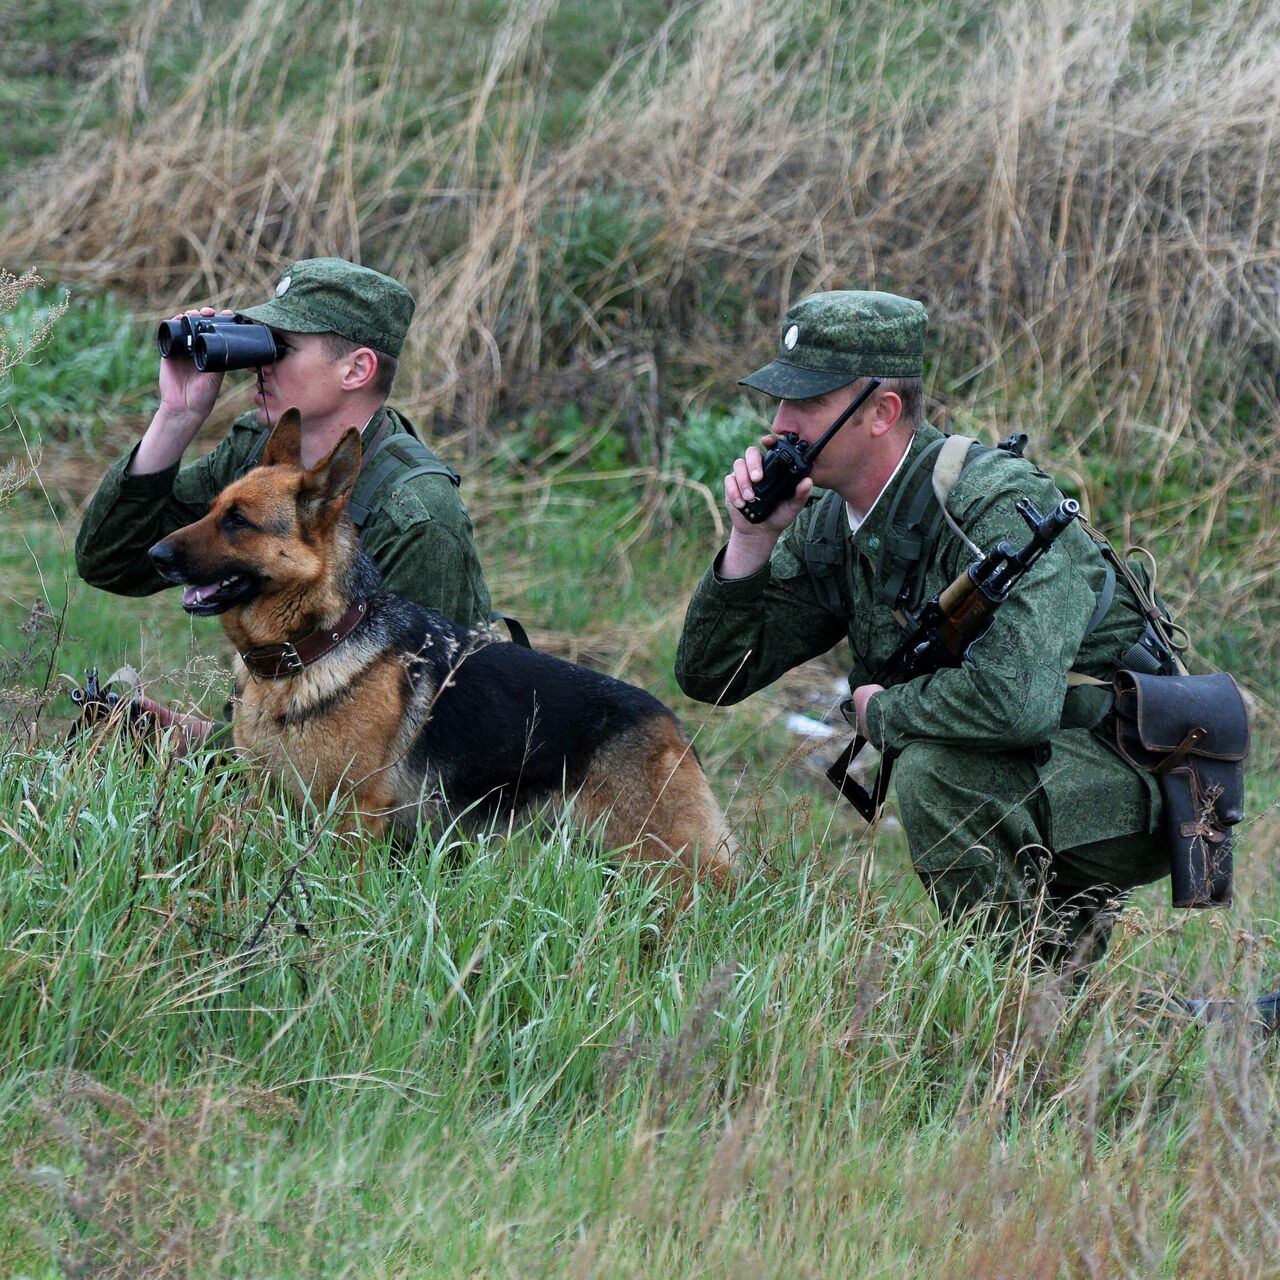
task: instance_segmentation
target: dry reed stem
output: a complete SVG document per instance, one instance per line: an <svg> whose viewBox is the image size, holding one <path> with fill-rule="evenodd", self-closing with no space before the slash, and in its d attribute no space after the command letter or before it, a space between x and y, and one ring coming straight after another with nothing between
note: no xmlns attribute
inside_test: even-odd
<svg viewBox="0 0 1280 1280"><path fill-rule="evenodd" d="M312 251L362 253L407 276L430 320L415 338L422 401L482 429L498 387L538 359L545 335L546 287L560 272L545 220L603 185L624 194L659 229L635 277L660 319L678 286L699 288L711 268L747 292L741 327L767 351L778 307L801 289L884 280L930 300L941 337L1054 393L1084 393L1111 370L1094 429L1123 444L1122 415L1135 415L1172 438L1204 432L1193 389L1226 341L1270 345L1277 336L1274 200L1277 92L1276 16L1238 0L1219 6L1209 28L1144 56L1135 31L1151 6L1025 2L1008 5L952 83L939 62L884 53L879 83L840 67L845 32L836 23L798 42L798 15L777 0L707 3L692 13L690 34L678 43L669 28L603 78L574 138L555 144L539 140L535 50L552 2L516 6L496 30L468 104L447 124L403 105L424 73L403 38L367 55L352 20L322 27L331 67L318 111L277 110L289 56L299 56L299 6L259 0L162 114L145 89L165 4L144 19L107 83L121 104L114 136L74 139L57 163L15 198L0 254L14 260L44 254L59 272L108 282L152 304L205 291L220 301L261 289L285 260ZM606 345L617 336L588 318L582 334ZM586 311L606 312L607 298L584 296Z"/></svg>
<svg viewBox="0 0 1280 1280"><path fill-rule="evenodd" d="M1240 583L1260 583L1274 570L1280 481L1272 459L1280 372L1280 239L1275 212L1280 154L1280 11L1256 0L1226 0L1186 25L1157 0L1011 0L974 35L926 54L921 14L891 18L876 47L850 40L847 22L776 0L711 0L683 11L608 69L568 135L544 135L545 26L556 0L514 5L482 41L443 51L402 24L373 39L353 16L333 21L314 0L256 0L169 102L152 89L164 28L183 12L170 0L141 14L122 55L94 87L119 107L112 127L83 131L7 200L0 261L40 261L47 274L108 284L155 311L205 298L221 304L263 294L289 259L316 252L359 256L406 279L420 301L399 389L411 412L459 424L477 447L504 404L547 364L590 371L600 354L624 349L692 394L729 395L733 373L770 354L779 310L810 288L880 285L924 298L931 312L934 399L1007 431L1011 412L1053 458L1090 475L1106 457L1120 494L1137 492L1144 467L1181 507L1130 513L1183 542L1171 580L1193 577L1225 531L1243 545L1242 519L1260 530L1238 571ZM305 108L283 92L291 64L324 65ZM1275 607L1254 589L1247 626L1271 653ZM1234 608L1238 598L1209 581L1207 607Z"/></svg>

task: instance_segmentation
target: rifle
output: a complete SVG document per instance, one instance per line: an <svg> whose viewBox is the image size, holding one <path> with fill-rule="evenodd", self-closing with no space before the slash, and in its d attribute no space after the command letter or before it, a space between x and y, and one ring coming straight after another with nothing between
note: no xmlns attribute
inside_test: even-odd
<svg viewBox="0 0 1280 1280"><path fill-rule="evenodd" d="M960 666L967 651L990 627L997 609L1007 600L1011 590L1080 514L1079 502L1065 498L1052 513L1044 517L1028 499L1021 499L1015 508L1031 531L1031 539L1020 551L1003 541L924 605L914 620L915 628L868 681L888 688L937 671ZM868 743L860 731L828 770L827 778L869 823L875 821L887 792L894 756L886 752L870 792L848 776L848 768ZM852 697L841 705L842 714L857 725Z"/></svg>

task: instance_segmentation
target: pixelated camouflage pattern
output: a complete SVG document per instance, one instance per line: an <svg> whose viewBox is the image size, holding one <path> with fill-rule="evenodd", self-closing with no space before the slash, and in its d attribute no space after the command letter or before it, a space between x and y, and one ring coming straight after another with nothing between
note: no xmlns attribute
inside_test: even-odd
<svg viewBox="0 0 1280 1280"><path fill-rule="evenodd" d="M1035 929L1038 951L1050 962L1097 960L1105 950L1117 904L1133 888L1168 875L1168 856L1159 835L1122 829L1146 825L1151 808L1145 777L1132 770L1087 729L1065 729L1052 737L1052 755L1044 765L1036 765L1026 752L970 751L950 745L921 742L910 745L896 761L893 775L897 807L916 869L943 916L982 931L1015 939ZM1078 814L1101 808L1110 819L1102 828L1113 833L1082 845Z"/></svg>
<svg viewBox="0 0 1280 1280"><path fill-rule="evenodd" d="M380 272L337 258L326 257L296 261L282 274L275 298L237 313L243 317L287 332L304 333L334 333L354 342L398 358L415 308L413 297L403 285Z"/></svg>
<svg viewBox="0 0 1280 1280"><path fill-rule="evenodd" d="M741 384L782 399L804 399L823 394L864 376L893 377L921 377L928 315L922 303L887 293L872 291L833 291L808 295L788 309L780 330L778 354L771 363L740 380Z"/></svg>
<svg viewBox="0 0 1280 1280"><path fill-rule="evenodd" d="M868 703L872 745L901 753L895 772L900 812L916 868L924 877L944 877L970 906L1021 881L1022 847L1031 843L1051 851L1051 873L1076 891L1103 884L1125 888L1168 873L1149 837L1159 827L1160 797L1153 779L1126 764L1092 725L1099 709L1092 690L1066 688L1070 668L1108 680L1119 658L1142 630L1141 610L1122 583L1102 623L1084 638L1107 574L1100 553L1085 533L1073 524L1018 586L961 666L882 691ZM865 684L905 636L903 627L878 597L876 563L893 494L916 454L941 437L927 426L915 436L907 462L845 548L848 611L834 612L824 604L808 573L804 551L819 504L813 500L778 541L769 564L751 577L725 581L709 568L691 599L677 657L676 677L687 695L707 702L732 704L845 639L852 656L851 684ZM1014 506L1024 496L1046 513L1062 498L1053 481L1028 462L994 450L964 470L947 507L979 546L1023 545L1029 535ZM960 539L944 527L924 583L933 596L967 568L972 556ZM1044 766L1033 764L1029 748L1047 741L1052 753ZM1094 852L1073 861L1071 850Z"/></svg>
<svg viewBox="0 0 1280 1280"><path fill-rule="evenodd" d="M144 596L170 586L154 570L146 550L173 531L202 517L215 496L237 476L260 443L263 430L254 411L237 418L225 438L212 452L184 467L143 475L126 474L132 452L110 468L87 508L76 542L76 569L89 584L125 596ZM385 588L444 614L449 619L465 626L483 626L492 616L490 598L480 564L471 522L454 484L444 475L420 475L390 486L361 532L361 545L382 570ZM386 423L391 432L406 430L406 420L386 406L375 415L362 434L367 444Z"/></svg>

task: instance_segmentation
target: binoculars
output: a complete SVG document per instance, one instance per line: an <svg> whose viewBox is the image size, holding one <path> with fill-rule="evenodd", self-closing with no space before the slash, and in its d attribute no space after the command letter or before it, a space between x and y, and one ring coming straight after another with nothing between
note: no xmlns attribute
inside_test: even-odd
<svg viewBox="0 0 1280 1280"><path fill-rule="evenodd" d="M184 315L178 319L164 321L159 326L157 340L161 356L165 358L191 358L200 372L218 372L271 365L284 356L285 349L268 326L237 316L218 316Z"/></svg>

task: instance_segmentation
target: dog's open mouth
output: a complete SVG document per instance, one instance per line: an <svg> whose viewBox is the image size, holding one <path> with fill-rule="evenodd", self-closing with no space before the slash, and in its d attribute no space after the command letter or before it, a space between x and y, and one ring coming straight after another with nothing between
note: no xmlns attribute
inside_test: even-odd
<svg viewBox="0 0 1280 1280"><path fill-rule="evenodd" d="M233 573L219 582L203 585L185 587L182 600L184 610L192 615L205 616L219 614L254 593L257 589L258 579L252 575Z"/></svg>

